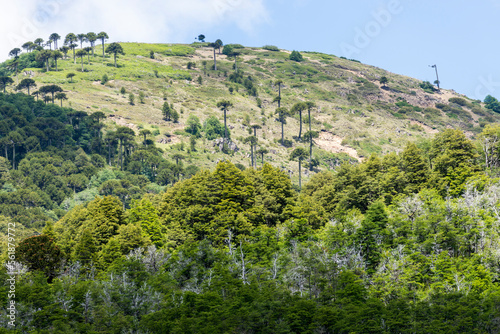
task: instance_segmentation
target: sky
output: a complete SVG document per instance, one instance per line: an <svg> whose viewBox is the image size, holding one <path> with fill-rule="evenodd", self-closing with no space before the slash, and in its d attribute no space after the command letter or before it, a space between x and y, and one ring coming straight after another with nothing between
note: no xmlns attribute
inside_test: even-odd
<svg viewBox="0 0 500 334"><path fill-rule="evenodd" d="M441 87L481 100L488 94L500 98L500 69L498 65L500 21L500 0L369 0L286 0L47 0L4 0L1 5L0 18L0 61L6 60L9 50L40 37L46 40L53 31L64 37L68 33L107 32L113 42L191 43L200 34L205 34L207 42L220 39L225 43L237 43L249 46L275 45L286 50L314 51L346 57L396 73L432 82L436 79L436 71L428 65L437 65Z"/></svg>

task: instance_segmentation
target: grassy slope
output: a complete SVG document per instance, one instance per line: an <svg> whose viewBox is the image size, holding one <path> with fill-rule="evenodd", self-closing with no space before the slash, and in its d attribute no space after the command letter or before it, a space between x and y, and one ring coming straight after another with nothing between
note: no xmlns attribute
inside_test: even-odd
<svg viewBox="0 0 500 334"><path fill-rule="evenodd" d="M211 70L213 51L200 44L182 45L123 43L126 55L118 58L119 68L114 68L112 58L101 59L102 49L97 45L94 58L84 58L84 71L82 74L80 58L74 65L71 51L68 59L58 61L59 71L44 72L40 69L33 69L38 87L47 84L58 84L67 92L69 103L73 108L89 112L102 111L109 116L108 123L111 128L116 123L135 128L159 129L158 141L167 133L172 135L170 144L158 144L168 152L179 149L179 142L185 142L185 151L189 145L189 137L181 135L173 135L175 131L182 130L189 115L194 112L202 121L214 114L222 120L222 114L215 106L220 99L229 99L235 104L228 114L228 123L232 128L232 136L241 150L231 160L248 166L250 149L241 139L249 135L243 123L245 118L250 118L250 123L263 125L258 132L260 146L271 150L266 159L275 165L297 171L297 163L287 161L291 150L279 146L280 126L273 114L277 104L272 102L277 93L277 86L271 83L282 78L285 86L282 90L282 105L289 107L300 101L314 101L319 107L313 114L313 130L323 131L315 151L322 156L332 157L331 152L355 151L362 157L374 152L385 153L399 149L408 141L429 137L438 130L448 127L463 128L471 135L479 130L478 121L491 122L498 119L474 101L468 100L468 104L459 115L438 111L433 114L416 111L401 113L395 103L406 100L409 104L423 108L434 107L436 103L448 103L448 98L460 96L450 91L429 94L420 89L418 80L390 73L381 69L319 53L302 53L306 61L299 63L288 60L288 51L273 52L257 48L244 48L238 60L238 68L254 77L263 108L257 107L256 98L247 94L243 86L228 82L225 73L232 74L234 61L218 53L218 71ZM208 141L200 139L197 144L197 151L189 154L189 161L202 167L210 167L224 156L216 151ZM164 97L175 106L181 117L178 124L163 121L161 113ZM289 118L286 127L286 138L291 139L298 134L299 124L296 118ZM389 78L388 88L382 88L377 80L383 75ZM128 95L131 91L136 97L135 105L130 105ZM65 76L70 72L77 73L72 84ZM145 92L145 103L141 104L138 98L139 91ZM110 80L105 86L99 82L105 73ZM196 67L190 70L186 68L187 61L196 62ZM238 92L229 93L228 86L238 87ZM155 59L148 58L151 50L155 51ZM126 88L127 94L119 94L122 87ZM207 61L208 70L204 70L203 61ZM201 75L203 82L200 86L197 79ZM308 131L305 123L302 132ZM295 142L294 146L303 145Z"/></svg>

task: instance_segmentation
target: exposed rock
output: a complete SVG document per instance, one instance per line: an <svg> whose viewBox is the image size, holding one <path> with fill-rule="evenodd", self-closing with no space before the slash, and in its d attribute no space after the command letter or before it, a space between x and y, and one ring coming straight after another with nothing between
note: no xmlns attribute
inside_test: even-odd
<svg viewBox="0 0 500 334"><path fill-rule="evenodd" d="M239 151L239 149L235 143L230 140L228 140L226 144L228 150L233 152L235 153ZM218 138L213 141L213 145L215 148L215 146L219 148L222 151L224 148L224 139L222 138Z"/></svg>

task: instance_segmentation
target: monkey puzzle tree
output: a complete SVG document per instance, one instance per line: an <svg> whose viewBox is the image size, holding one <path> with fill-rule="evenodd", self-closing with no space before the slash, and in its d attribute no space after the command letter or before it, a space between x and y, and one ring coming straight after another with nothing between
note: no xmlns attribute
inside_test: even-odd
<svg viewBox="0 0 500 334"><path fill-rule="evenodd" d="M49 72L49 60L52 56L52 52L49 50L43 50L37 53L36 60L39 61L44 62L46 65L46 71Z"/></svg>
<svg viewBox="0 0 500 334"><path fill-rule="evenodd" d="M300 147L298 148L296 148L291 154L290 159L293 160L298 160L299 166L299 189L301 189L301 166L302 160L306 159L308 155L306 150L304 148Z"/></svg>
<svg viewBox="0 0 500 334"><path fill-rule="evenodd" d="M201 34L199 35L198 35L197 39L201 42L205 42L205 37L206 39L205 35Z"/></svg>
<svg viewBox="0 0 500 334"><path fill-rule="evenodd" d="M76 36L78 40L80 43L80 49L83 49L83 43L88 41L87 39L87 35L82 33L83 34L79 34Z"/></svg>
<svg viewBox="0 0 500 334"><path fill-rule="evenodd" d="M111 43L106 49L106 53L110 53L114 55L114 64L116 68L117 66L117 55L120 54L125 55L125 54L122 47L119 43Z"/></svg>
<svg viewBox="0 0 500 334"><path fill-rule="evenodd" d="M13 79L7 76L0 76L0 89L3 89L4 95L6 92L6 86L11 84L14 83Z"/></svg>
<svg viewBox="0 0 500 334"><path fill-rule="evenodd" d="M17 76L18 61L17 61L19 53L21 53L21 49L17 48L13 48L9 53L9 56L14 58L14 60L13 64L15 69L16 75Z"/></svg>
<svg viewBox="0 0 500 334"><path fill-rule="evenodd" d="M221 39L217 39L215 42L215 44L219 52L219 54L221 53L221 49L224 45Z"/></svg>
<svg viewBox="0 0 500 334"><path fill-rule="evenodd" d="M74 63L76 64L76 60L75 49L77 45L75 43L77 40L76 34L70 33L68 34L67 34L65 38L64 43L66 45L71 49L73 50L74 59Z"/></svg>
<svg viewBox="0 0 500 334"><path fill-rule="evenodd" d="M228 131L227 130L227 112L229 108L233 106L232 102L231 102L227 100L222 100L217 103L217 107L221 109L223 111L224 115L224 139L224 145L225 147L228 138L227 135Z"/></svg>
<svg viewBox="0 0 500 334"><path fill-rule="evenodd" d="M22 46L22 48L26 50L27 52L31 52L34 43L30 41L25 43Z"/></svg>
<svg viewBox="0 0 500 334"><path fill-rule="evenodd" d="M289 114L288 110L284 107L280 107L276 109L275 114L278 114L278 120L280 121L281 125L281 143L283 146L284 142L284 124L286 124L286 119Z"/></svg>
<svg viewBox="0 0 500 334"><path fill-rule="evenodd" d="M84 55L85 57L88 53L87 51L83 50L78 50L76 54L77 56L81 58L81 71L84 72L83 61Z"/></svg>
<svg viewBox="0 0 500 334"><path fill-rule="evenodd" d="M379 81L383 88L384 87L385 87L388 82L388 78L386 76L382 76L379 80Z"/></svg>
<svg viewBox="0 0 500 334"><path fill-rule="evenodd" d="M36 87L36 84L34 80L30 78L25 78L18 84L17 89L17 90L21 90L26 88L28 92L28 95L30 95L30 88L32 87Z"/></svg>
<svg viewBox="0 0 500 334"><path fill-rule="evenodd" d="M59 49L64 55L64 59L68 58L67 57L67 53L69 52L70 48L67 46L63 46Z"/></svg>
<svg viewBox="0 0 500 334"><path fill-rule="evenodd" d="M102 45L102 54L103 60L105 57L105 41L110 38L106 32L101 32L97 35L97 39L99 39L101 41Z"/></svg>
<svg viewBox="0 0 500 334"><path fill-rule="evenodd" d="M278 85L278 97L273 100L276 102L278 102L278 108L279 108L282 106L280 105L281 101L281 89L283 82L281 79L279 79L275 81L275 85Z"/></svg>
<svg viewBox="0 0 500 334"><path fill-rule="evenodd" d="M42 47L42 45L44 42L45 41L41 38L38 38L34 40L34 44L39 45L37 46Z"/></svg>
<svg viewBox="0 0 500 334"><path fill-rule="evenodd" d="M296 103L291 109L291 111L293 114L298 113L299 115L299 130L298 141L301 141L302 127L302 112L307 109L307 104L303 102L298 102L300 103Z"/></svg>
<svg viewBox="0 0 500 334"><path fill-rule="evenodd" d="M40 93L45 94L52 94L52 103L54 103L55 96L55 93L63 91L61 87L57 85L53 84L51 85L42 86L39 90Z"/></svg>
<svg viewBox="0 0 500 334"><path fill-rule="evenodd" d="M57 41L61 39L61 36L60 35L56 33L52 33L49 38L50 41L54 42L54 49L57 49L58 48L57 43Z"/></svg>
<svg viewBox="0 0 500 334"><path fill-rule="evenodd" d="M216 58L216 54L215 50L217 49L218 45L215 43L210 43L208 46L212 48L213 48L213 52L214 64L214 70L217 70Z"/></svg>
<svg viewBox="0 0 500 334"><path fill-rule="evenodd" d="M86 34L87 38L87 39L91 46L92 55L94 58L94 52L95 42L96 42L98 38L96 34L94 32L90 32Z"/></svg>
<svg viewBox="0 0 500 334"><path fill-rule="evenodd" d="M115 133L115 135L119 142L119 153L120 169L123 170L123 148L129 143L133 142L135 136L135 132L131 129L127 127L118 127L118 128Z"/></svg>
<svg viewBox="0 0 500 334"><path fill-rule="evenodd" d="M304 135L304 139L308 141L309 141L310 145L309 152L309 169L312 170L312 156L313 142L313 138L317 138L319 137L319 133L316 131L307 131Z"/></svg>
<svg viewBox="0 0 500 334"><path fill-rule="evenodd" d="M66 77L67 78L69 78L71 83L73 82L73 80L72 82L73 78L76 74L71 72L67 74Z"/></svg>
<svg viewBox="0 0 500 334"><path fill-rule="evenodd" d="M251 148L251 166L254 167L254 146L256 146L258 142L258 140L256 136L248 136L250 137L246 137L244 141L245 143L249 143Z"/></svg>
<svg viewBox="0 0 500 334"><path fill-rule="evenodd" d="M55 94L55 99L56 99L60 100L61 104L61 108L63 106L62 104L63 100L68 100L67 95L64 93L60 92L60 93Z"/></svg>
<svg viewBox="0 0 500 334"><path fill-rule="evenodd" d="M53 58L55 62L56 72L58 71L57 59L60 58L64 57L63 56L62 52L58 51L59 50L56 50L52 51L52 58Z"/></svg>
<svg viewBox="0 0 500 334"><path fill-rule="evenodd" d="M261 157L262 162L262 166L264 166L264 155L270 152L265 148L258 148L260 149L256 151L256 154L259 154Z"/></svg>

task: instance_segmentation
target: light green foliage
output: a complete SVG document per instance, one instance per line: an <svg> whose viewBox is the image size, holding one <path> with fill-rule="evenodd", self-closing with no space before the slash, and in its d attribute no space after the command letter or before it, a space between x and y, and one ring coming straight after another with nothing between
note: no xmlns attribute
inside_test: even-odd
<svg viewBox="0 0 500 334"><path fill-rule="evenodd" d="M190 134L196 138L200 138L201 137L201 133L202 127L199 119L196 115L192 114L190 114L187 120L186 125L185 131Z"/></svg>
<svg viewBox="0 0 500 334"><path fill-rule="evenodd" d="M291 54L290 53L289 59L297 62L300 62L304 60L302 55L297 51L293 50Z"/></svg>

